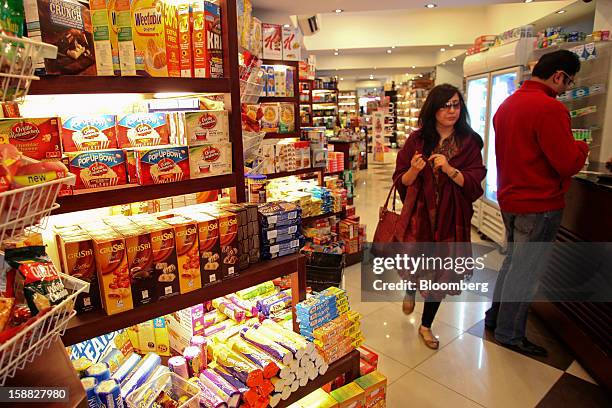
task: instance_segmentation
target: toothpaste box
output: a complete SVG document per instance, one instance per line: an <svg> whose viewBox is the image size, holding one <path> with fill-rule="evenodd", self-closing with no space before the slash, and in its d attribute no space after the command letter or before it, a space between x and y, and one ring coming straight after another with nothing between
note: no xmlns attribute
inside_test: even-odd
<svg viewBox="0 0 612 408"><path fill-rule="evenodd" d="M196 146L189 146L190 178L201 178L229 174L232 172L232 150L231 143L223 142L217 143L209 143Z"/></svg>
<svg viewBox="0 0 612 408"><path fill-rule="evenodd" d="M122 185L127 183L127 179L125 163L125 156L122 150L113 149L109 150L78 152L68 152L67 155L69 166L69 171L76 175L76 181L74 189L87 189Z"/></svg>
<svg viewBox="0 0 612 408"><path fill-rule="evenodd" d="M108 13L109 0L89 0L91 18L93 27L93 36L97 76L111 76L115 75L115 59L117 62L116 68L118 68L118 48L113 49L111 37L113 32L112 21L108 18L113 16Z"/></svg>
<svg viewBox="0 0 612 408"><path fill-rule="evenodd" d="M185 180L190 178L188 146L160 146L158 147L145 147L135 149L136 164L138 183L142 185L158 184L162 184Z"/></svg>
<svg viewBox="0 0 612 408"><path fill-rule="evenodd" d="M116 115L84 115L82 116L74 116L63 119L61 131L63 152L113 149L117 147L116 126Z"/></svg>
<svg viewBox="0 0 612 408"><path fill-rule="evenodd" d="M190 19L191 29L191 36L192 46L191 50L193 55L193 76L197 78L203 78L207 77L206 70L207 53L206 42L205 11L205 0L190 0L191 15Z"/></svg>
<svg viewBox="0 0 612 408"><path fill-rule="evenodd" d="M134 113L117 117L117 144L119 148L142 147L164 145L169 143L170 135L171 132L168 114L164 113Z"/></svg>
<svg viewBox="0 0 612 408"><path fill-rule="evenodd" d="M215 78L222 78L224 73L223 70L222 22L221 21L220 10L218 5L210 2L205 2L205 19L206 41L207 58L206 59L206 77Z"/></svg>
<svg viewBox="0 0 612 408"><path fill-rule="evenodd" d="M123 76L136 76L136 56L132 24L131 11L131 0L115 0L114 5L114 19L110 19L113 25L113 32L116 26L118 54L119 58L120 74ZM142 57L138 63L142 70Z"/></svg>
<svg viewBox="0 0 612 408"><path fill-rule="evenodd" d="M62 157L59 130L59 118L21 118L19 119L0 119L0 143L9 143L13 145L24 155L36 160L53 159L58 159Z"/></svg>
<svg viewBox="0 0 612 408"><path fill-rule="evenodd" d="M190 2L187 0L181 0L177 2L178 10L178 32L179 50L180 54L179 58L180 64L180 73L181 77L193 77L192 46L190 15Z"/></svg>
<svg viewBox="0 0 612 408"><path fill-rule="evenodd" d="M229 126L228 111L224 110L218 111L207 111L187 112L178 114L184 117L185 133L188 145L191 146L213 142L229 142Z"/></svg>

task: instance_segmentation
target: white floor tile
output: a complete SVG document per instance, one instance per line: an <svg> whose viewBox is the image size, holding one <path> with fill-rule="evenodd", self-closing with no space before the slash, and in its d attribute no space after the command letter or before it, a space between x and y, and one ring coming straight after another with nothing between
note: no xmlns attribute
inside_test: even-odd
<svg viewBox="0 0 612 408"><path fill-rule="evenodd" d="M586 371L578 362L579 361L574 361L566 371L567 373L575 376L579 378L592 383L593 384L598 385L597 383Z"/></svg>
<svg viewBox="0 0 612 408"><path fill-rule="evenodd" d="M416 367L417 371L480 404L490 408L521 407L534 407L541 400L564 372L506 349L495 344L466 333L462 335L425 362Z"/></svg>
<svg viewBox="0 0 612 408"><path fill-rule="evenodd" d="M383 300L374 302L361 302L361 296L360 289L351 285L347 285L345 288L348 296L351 309L355 310L363 316L368 316L374 312L378 311L384 307L388 306L390 304Z"/></svg>
<svg viewBox="0 0 612 408"><path fill-rule="evenodd" d="M449 325L463 332L466 331L475 324L484 318L486 310L490 307L490 303L485 297L466 292L459 297L455 296L448 296L441 304L434 321L438 321ZM417 301L415 309L417 312L422 313L424 304L423 302ZM455 299L461 299L461 302Z"/></svg>
<svg viewBox="0 0 612 408"><path fill-rule="evenodd" d="M453 391L415 371L411 371L392 384L388 387L387 402L387 408L394 408L417 407L420 408L471 408L480 407L480 405Z"/></svg>

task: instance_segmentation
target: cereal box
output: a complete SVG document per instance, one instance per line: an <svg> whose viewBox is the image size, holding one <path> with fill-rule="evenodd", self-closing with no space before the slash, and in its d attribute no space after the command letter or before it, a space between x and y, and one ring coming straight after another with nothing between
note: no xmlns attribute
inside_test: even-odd
<svg viewBox="0 0 612 408"><path fill-rule="evenodd" d="M251 21L251 31L250 44L249 48L251 51L251 53L259 58L262 58L263 51L262 34L262 22L257 18L253 17Z"/></svg>
<svg viewBox="0 0 612 408"><path fill-rule="evenodd" d="M295 131L295 105L292 103L280 103L279 133L290 133Z"/></svg>
<svg viewBox="0 0 612 408"><path fill-rule="evenodd" d="M170 183L190 179L188 150L187 146L159 146L161 147L141 148L135 149L136 165L137 171L138 183L142 185Z"/></svg>
<svg viewBox="0 0 612 408"><path fill-rule="evenodd" d="M178 264L178 273L181 293L187 293L202 287L200 268L200 258L198 242L199 239L198 234L197 224L193 221L181 216L175 216L175 217L163 219L164 222L173 226L174 230L176 251Z"/></svg>
<svg viewBox="0 0 612 408"><path fill-rule="evenodd" d="M280 25L265 23L262 24L263 48L263 59L275 59L279 60L282 59L282 28Z"/></svg>
<svg viewBox="0 0 612 408"><path fill-rule="evenodd" d="M117 39L120 69L121 76L136 76L136 65L137 65L132 25L131 10L131 0L114 0L114 6L115 18L113 24L114 29L116 23ZM140 58L138 64L142 70L142 58Z"/></svg>
<svg viewBox="0 0 612 408"><path fill-rule="evenodd" d="M122 235L125 241L128 265L131 283L132 296L134 307L142 306L157 301L157 291L153 258L153 252L150 233L135 225L127 227L114 227Z"/></svg>
<svg viewBox="0 0 612 408"><path fill-rule="evenodd" d="M261 130L264 132L279 132L279 103L268 103L266 104L261 104L263 112L263 116L261 120Z"/></svg>
<svg viewBox="0 0 612 408"><path fill-rule="evenodd" d="M90 11L93 29L93 36L97 75L100 76L111 76L115 75L114 66L114 51L117 55L118 62L118 49L113 50L111 41L112 23L109 19L109 14L107 10L107 0L89 0Z"/></svg>
<svg viewBox="0 0 612 408"><path fill-rule="evenodd" d="M131 0L131 18L133 42L135 50L136 70L137 75L160 77L166 77L169 75L168 68L168 53L166 49L166 42L164 18L164 7L163 3L157 0Z"/></svg>
<svg viewBox="0 0 612 408"><path fill-rule="evenodd" d="M94 245L94 251L98 276L102 304L107 314L111 315L131 310L133 306L127 258L125 251L125 243L122 237L118 234L98 233L100 234L92 234Z"/></svg>
<svg viewBox="0 0 612 408"><path fill-rule="evenodd" d="M116 127L116 115L86 115L84 116L74 116L63 119L61 131L62 139L62 147L64 152L99 150L113 148L117 148Z"/></svg>
<svg viewBox="0 0 612 408"><path fill-rule="evenodd" d="M301 49L298 36L298 29L293 27L283 27L282 30L282 59L290 61L299 61L301 56Z"/></svg>
<svg viewBox="0 0 612 408"><path fill-rule="evenodd" d="M180 0L178 3L178 26L180 61L180 73L181 77L193 77L192 48L191 28L190 17L190 5L188 0Z"/></svg>
<svg viewBox="0 0 612 408"><path fill-rule="evenodd" d="M179 26L178 1L163 1L162 3L165 35L165 53L167 66L168 77L181 77L181 54L179 42Z"/></svg>
<svg viewBox="0 0 612 408"><path fill-rule="evenodd" d="M127 183L127 178L125 164L125 156L122 150L106 150L86 152L68 152L67 154L70 172L76 175L76 182L73 189L87 189L122 185Z"/></svg>
<svg viewBox="0 0 612 408"><path fill-rule="evenodd" d="M228 112L224 110L222 111L208 111L188 112L184 113L185 133L187 140L187 145L192 146L212 142L229 142L229 137Z"/></svg>
<svg viewBox="0 0 612 408"><path fill-rule="evenodd" d="M178 277L178 265L173 227L146 214L145 218L132 217L131 219L138 225L147 230L150 235L151 239L153 262L153 267L155 271L155 277L157 288L155 296L158 300L168 299L180 293L180 287Z"/></svg>
<svg viewBox="0 0 612 408"><path fill-rule="evenodd" d="M30 38L57 46L58 50L57 58L40 60L36 64L36 68L47 74L82 75L96 75L96 68L93 33L93 27L88 7L74 0L33 0L25 3L25 14Z"/></svg>
<svg viewBox="0 0 612 408"><path fill-rule="evenodd" d="M205 19L206 41L206 77L215 78L223 78L223 58L222 31L220 10L218 5L210 2L205 2Z"/></svg>
<svg viewBox="0 0 612 408"><path fill-rule="evenodd" d="M225 279L237 276L238 255L239 251L238 234L238 219L236 214L224 211L219 211L211 214L211 215L217 218L219 223L219 232L221 255L222 278Z"/></svg>
<svg viewBox="0 0 612 408"><path fill-rule="evenodd" d="M142 147L164 145L169 143L170 133L170 127L168 115L165 113L135 113L118 117L117 124L117 144L119 148Z"/></svg>
<svg viewBox="0 0 612 408"><path fill-rule="evenodd" d="M194 77L199 78L206 78L206 67L207 55L206 40L204 0L190 0L191 14L191 19L190 17L191 28L192 48Z"/></svg>
<svg viewBox="0 0 612 408"><path fill-rule="evenodd" d="M287 96L286 81L286 69L275 69L274 77L275 81L275 96L283 97Z"/></svg>
<svg viewBox="0 0 612 408"><path fill-rule="evenodd" d="M286 96L291 97L295 96L295 92L294 79L296 74L294 68L288 68L286 71L286 82L285 84Z"/></svg>
<svg viewBox="0 0 612 408"><path fill-rule="evenodd" d="M219 224L217 219L209 215L201 213L188 213L187 217L194 220L197 224L199 240L200 262L200 269L203 287L217 282L221 280L221 252L219 238Z"/></svg>
<svg viewBox="0 0 612 408"><path fill-rule="evenodd" d="M277 96L276 91L276 77L275 79L276 71L274 70L274 66L265 66L266 76L266 82L264 87L266 91L266 95L269 96Z"/></svg>
<svg viewBox="0 0 612 408"><path fill-rule="evenodd" d="M110 30L109 34L109 38L111 45L113 63L113 67L114 75L121 75L121 70L119 52L119 42L118 37L119 29L117 19L116 2L119 0L106 0L106 4L107 18Z"/></svg>
<svg viewBox="0 0 612 408"><path fill-rule="evenodd" d="M0 142L13 144L22 154L36 160L51 159L61 158L61 147L59 133L59 118L36 118L30 119L22 118L20 119L0 119Z"/></svg>
<svg viewBox="0 0 612 408"><path fill-rule="evenodd" d="M190 174L191 178L202 178L232 173L232 148L230 143L226 142L220 142L218 143L209 143L197 146L190 146L189 149Z"/></svg>

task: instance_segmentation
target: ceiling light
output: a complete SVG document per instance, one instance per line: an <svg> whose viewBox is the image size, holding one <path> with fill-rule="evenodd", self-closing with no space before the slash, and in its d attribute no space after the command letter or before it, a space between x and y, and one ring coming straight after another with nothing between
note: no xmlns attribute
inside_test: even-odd
<svg viewBox="0 0 612 408"><path fill-rule="evenodd" d="M386 51L388 52L386 53L391 54L392 52L392 50L390 49Z"/></svg>
<svg viewBox="0 0 612 408"><path fill-rule="evenodd" d="M419 74L419 78L420 76L422 79L423 75L424 74Z"/></svg>
<svg viewBox="0 0 612 408"><path fill-rule="evenodd" d="M376 67L372 68L375 70L378 68Z"/></svg>
<svg viewBox="0 0 612 408"><path fill-rule="evenodd" d="M339 55L339 52L334 52L334 55L337 56Z"/></svg>
<svg viewBox="0 0 612 408"><path fill-rule="evenodd" d="M454 47L454 45L452 42L450 45L449 43L449 47L452 47L450 48Z"/></svg>
<svg viewBox="0 0 612 408"><path fill-rule="evenodd" d="M447 62L443 62L442 65L445 65L446 63Z"/></svg>
<svg viewBox="0 0 612 408"><path fill-rule="evenodd" d="M456 61L457 59L458 58L454 57L453 56L452 61Z"/></svg>
<svg viewBox="0 0 612 408"><path fill-rule="evenodd" d="M432 9L437 7L437 5L432 3L428 3L430 4L426 4L425 7L429 9Z"/></svg>
<svg viewBox="0 0 612 408"><path fill-rule="evenodd" d="M288 24L284 24L283 27L286 28L290 28L290 25Z"/></svg>
<svg viewBox="0 0 612 408"><path fill-rule="evenodd" d="M441 48L440 50L441 52L445 52L447 50L445 48Z"/></svg>
<svg viewBox="0 0 612 408"><path fill-rule="evenodd" d="M556 14L562 14L566 13L566 10L560 10L556 12L558 13Z"/></svg>
<svg viewBox="0 0 612 408"><path fill-rule="evenodd" d="M339 14L340 13L341 13L345 10L341 9L335 9L334 12Z"/></svg>
<svg viewBox="0 0 612 408"><path fill-rule="evenodd" d="M393 49L394 49L397 47L395 46L390 47Z"/></svg>
<svg viewBox="0 0 612 408"><path fill-rule="evenodd" d="M524 3L529 3L533 2L533 0L524 0Z"/></svg>
<svg viewBox="0 0 612 408"><path fill-rule="evenodd" d="M412 69L415 69L417 67L414 65L413 64Z"/></svg>
<svg viewBox="0 0 612 408"><path fill-rule="evenodd" d="M342 81L345 79L342 77L339 79Z"/></svg>

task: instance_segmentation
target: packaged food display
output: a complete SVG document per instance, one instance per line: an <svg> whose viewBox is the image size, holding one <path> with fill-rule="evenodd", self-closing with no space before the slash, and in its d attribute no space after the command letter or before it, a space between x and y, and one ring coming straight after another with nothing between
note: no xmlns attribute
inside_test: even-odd
<svg viewBox="0 0 612 408"><path fill-rule="evenodd" d="M95 388L95 394L98 401L105 406L112 406L119 407L123 406L123 402L121 392L119 385L115 381L111 380L106 380L99 383Z"/></svg>
<svg viewBox="0 0 612 408"><path fill-rule="evenodd" d="M262 24L263 48L263 58L268 59L275 59L279 60L282 59L282 28L280 25L265 23Z"/></svg>
<svg viewBox="0 0 612 408"><path fill-rule="evenodd" d="M179 49L180 54L179 59L180 71L181 77L194 77L193 68L193 63L192 59L193 55L192 50L192 38L190 16L190 2L187 0L182 0L177 3L178 11L178 27Z"/></svg>
<svg viewBox="0 0 612 408"><path fill-rule="evenodd" d="M298 29L291 27L282 27L282 59L290 61L299 61L301 58L301 47L298 40Z"/></svg>
<svg viewBox="0 0 612 408"><path fill-rule="evenodd" d="M295 131L295 105L292 103L280 103L279 133L290 133Z"/></svg>
<svg viewBox="0 0 612 408"><path fill-rule="evenodd" d="M155 279L155 272L153 258L153 252L150 233L134 224L123 227L115 227L114 229L122 235L125 241L129 273L131 284L133 302L135 307L145 305L157 301L157 283Z"/></svg>
<svg viewBox="0 0 612 408"><path fill-rule="evenodd" d="M159 146L161 147L143 148L139 148L135 149L136 166L138 179L138 183L142 185L170 183L188 179L190 178L189 158L187 146Z"/></svg>
<svg viewBox="0 0 612 408"><path fill-rule="evenodd" d="M260 222L263 228L267 229L271 228L295 225L300 221L301 210L298 205L286 202L275 202L261 205L259 207Z"/></svg>
<svg viewBox="0 0 612 408"><path fill-rule="evenodd" d="M132 36L134 47L135 63L137 75L160 77L165 77L169 76L168 63L168 53L166 41L163 8L163 4L158 7L154 0L133 0L131 3L131 14ZM173 43L170 47L177 47L178 43ZM176 42L177 38L175 35L174 39Z"/></svg>
<svg viewBox="0 0 612 408"><path fill-rule="evenodd" d="M190 174L191 178L201 178L222 175L231 173L232 169L232 147L230 143L224 142L213 143L215 142L189 147L189 154Z"/></svg>
<svg viewBox="0 0 612 408"><path fill-rule="evenodd" d="M67 152L67 158L70 172L76 175L76 180L75 189L88 189L113 186L122 185L127 183L127 178L124 152L121 150L101 150L99 151L73 152Z"/></svg>
<svg viewBox="0 0 612 408"><path fill-rule="evenodd" d="M250 44L249 48L252 54L260 58L264 57L263 56L262 28L262 22L257 18L251 18L251 29Z"/></svg>
<svg viewBox="0 0 612 408"><path fill-rule="evenodd" d="M238 272L237 268L239 259L238 226L238 219L235 213L221 211L216 213L210 214L217 217L219 221L219 232L221 251L222 275L224 279L237 276Z"/></svg>
<svg viewBox="0 0 612 408"><path fill-rule="evenodd" d="M137 57L135 49L134 35L132 24L132 18L131 1L127 0L115 0L114 9L117 27L117 41L119 53L120 72L122 76L135 76L137 71ZM143 60L141 54L138 58L138 67L142 71Z"/></svg>
<svg viewBox="0 0 612 408"><path fill-rule="evenodd" d="M204 319L203 321L204 311L203 306L201 304L171 313L165 317L166 325L170 334L170 346L173 351L178 354L182 354L184 349L190 345L193 336L204 335Z"/></svg>
<svg viewBox="0 0 612 408"><path fill-rule="evenodd" d="M193 146L213 142L229 142L228 112L224 110L220 111L207 111L189 112L178 114L183 118L185 125L186 144Z"/></svg>
<svg viewBox="0 0 612 408"><path fill-rule="evenodd" d="M205 12L206 47L206 77L213 78L222 78L224 74L223 67L222 27L221 22L220 10L218 5L210 2L206 1L204 6Z"/></svg>
<svg viewBox="0 0 612 408"><path fill-rule="evenodd" d="M70 0L38 0L26 3L25 10L26 22L29 27L35 27L27 33L31 39L55 45L58 49L57 59L41 59L35 63L35 67L40 73L47 74L80 75L96 75L96 66L94 45L93 28L88 7L76 1Z"/></svg>
<svg viewBox="0 0 612 408"><path fill-rule="evenodd" d="M279 132L280 114L280 109L278 103L267 103L262 105L263 115L261 122L262 131L267 132Z"/></svg>
<svg viewBox="0 0 612 408"><path fill-rule="evenodd" d="M364 390L360 386L353 382L352 382L331 392L330 394L338 403L338 408L356 407L354 408L360 407L362 408L366 406Z"/></svg>
<svg viewBox="0 0 612 408"><path fill-rule="evenodd" d="M200 270L203 286L215 283L222 279L221 270L221 258L222 256L220 244L219 229L219 223L217 219L206 214L202 213L192 213L187 215L189 218L194 220L197 224L199 242L200 260Z"/></svg>
<svg viewBox="0 0 612 408"><path fill-rule="evenodd" d="M194 77L199 78L204 78L208 76L206 71L208 55L206 42L207 42L205 15L205 0L190 0L191 15L190 19L191 27L192 46L191 51L193 55L193 65Z"/></svg>
<svg viewBox="0 0 612 408"><path fill-rule="evenodd" d="M170 128L168 115L164 113L136 113L119 116L117 119L117 144L119 148L129 148L165 145L169 143L170 135Z"/></svg>
<svg viewBox="0 0 612 408"><path fill-rule="evenodd" d="M63 152L84 151L110 149L117 148L116 115L87 115L85 116L75 116L62 119L62 127L61 129L62 143Z"/></svg>
<svg viewBox="0 0 612 408"><path fill-rule="evenodd" d="M175 241L178 265L178 274L181 293L186 293L201 288L202 283L200 272L200 258L198 242L199 241L197 224L193 221L181 216L176 216L171 218L165 218L163 221L173 226L174 230Z"/></svg>
<svg viewBox="0 0 612 408"><path fill-rule="evenodd" d="M0 119L0 143L9 143L14 146L24 155L36 160L55 159L61 158L61 146L59 134L59 118L33 118L31 119L21 118L19 119Z"/></svg>

